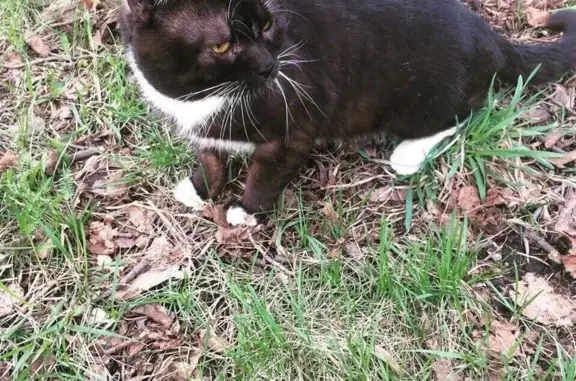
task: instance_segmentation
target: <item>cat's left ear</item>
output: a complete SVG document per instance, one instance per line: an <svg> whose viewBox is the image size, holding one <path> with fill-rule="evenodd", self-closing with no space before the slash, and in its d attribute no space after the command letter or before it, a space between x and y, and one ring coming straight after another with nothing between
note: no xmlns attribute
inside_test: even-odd
<svg viewBox="0 0 576 381"><path fill-rule="evenodd" d="M149 22L150 18L155 5L158 0L126 0L128 6L131 12L136 18L142 22Z"/></svg>

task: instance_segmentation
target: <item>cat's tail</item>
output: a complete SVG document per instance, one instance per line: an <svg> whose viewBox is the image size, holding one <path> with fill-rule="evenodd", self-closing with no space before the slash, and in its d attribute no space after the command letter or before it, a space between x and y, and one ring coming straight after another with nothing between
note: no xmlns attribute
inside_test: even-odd
<svg viewBox="0 0 576 381"><path fill-rule="evenodd" d="M552 14L546 22L545 27L551 30L564 33L563 37L558 41L551 44L534 46L517 44L506 42L502 48L505 58L505 65L499 72L499 77L507 82L516 83L520 75L526 80L539 65L541 65L538 71L533 78L530 83L537 84L554 81L576 68L576 10L562 10Z"/></svg>

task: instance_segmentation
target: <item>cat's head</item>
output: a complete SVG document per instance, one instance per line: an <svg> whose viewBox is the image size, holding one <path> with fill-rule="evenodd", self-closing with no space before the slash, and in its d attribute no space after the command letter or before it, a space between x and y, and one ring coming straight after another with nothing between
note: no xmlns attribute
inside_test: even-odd
<svg viewBox="0 0 576 381"><path fill-rule="evenodd" d="M278 73L278 61L283 47L288 19L281 14L277 0L124 0L122 11L122 25L124 37L131 58L146 79L155 89L168 97L191 100L201 99L210 94L220 95L240 85L243 89L254 90L268 86Z"/></svg>

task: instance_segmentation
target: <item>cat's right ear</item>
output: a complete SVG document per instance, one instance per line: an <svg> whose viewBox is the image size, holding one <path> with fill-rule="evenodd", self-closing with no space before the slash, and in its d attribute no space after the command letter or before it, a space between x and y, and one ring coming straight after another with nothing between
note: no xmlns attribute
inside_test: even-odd
<svg viewBox="0 0 576 381"><path fill-rule="evenodd" d="M133 15L140 21L145 23L149 21L156 2L158 0L126 0L128 7Z"/></svg>

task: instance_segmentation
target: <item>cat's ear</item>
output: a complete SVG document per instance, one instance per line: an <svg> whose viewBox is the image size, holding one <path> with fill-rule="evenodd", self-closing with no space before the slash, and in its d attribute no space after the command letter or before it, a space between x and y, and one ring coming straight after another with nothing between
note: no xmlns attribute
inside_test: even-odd
<svg viewBox="0 0 576 381"><path fill-rule="evenodd" d="M151 15L154 8L155 4L158 0L125 0L132 14L139 20L143 22L149 21Z"/></svg>

